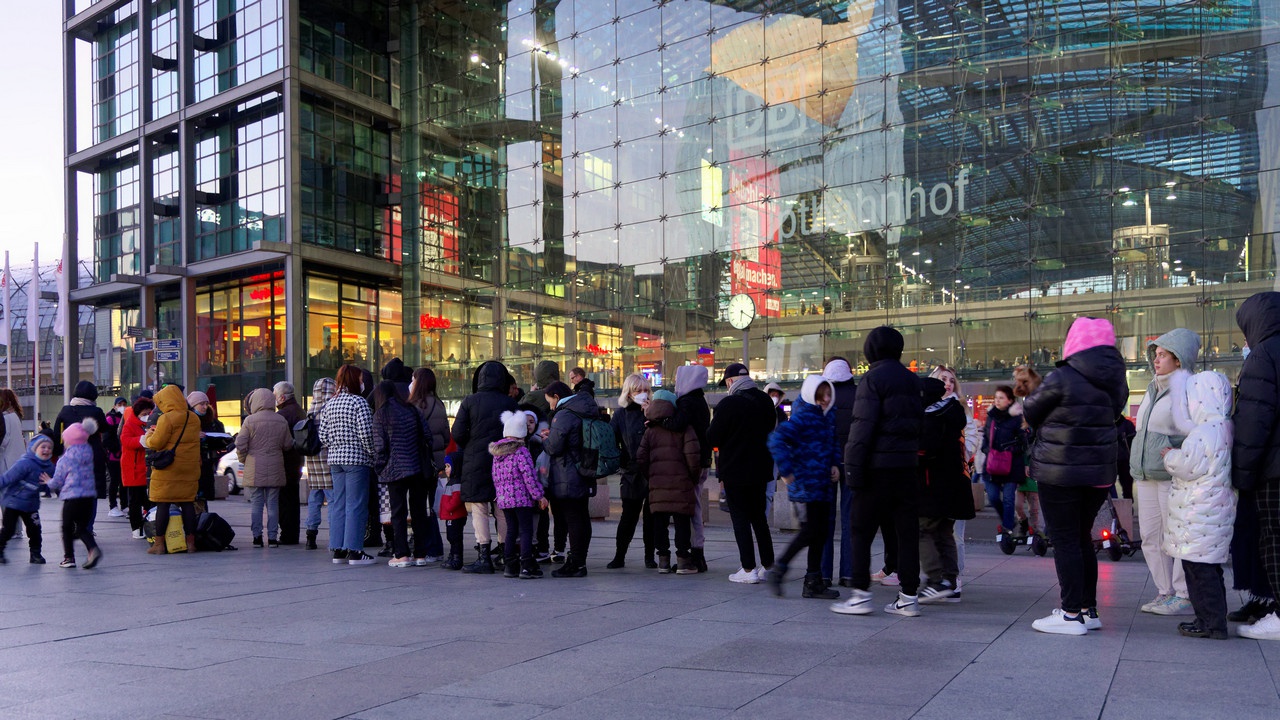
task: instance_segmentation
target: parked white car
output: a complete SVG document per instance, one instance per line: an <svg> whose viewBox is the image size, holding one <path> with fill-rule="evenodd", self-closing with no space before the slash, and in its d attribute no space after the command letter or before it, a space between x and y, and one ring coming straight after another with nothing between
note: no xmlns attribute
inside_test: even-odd
<svg viewBox="0 0 1280 720"><path fill-rule="evenodd" d="M234 449L221 457L217 465L215 473L218 479L226 483L228 490L228 495L239 495L243 490L243 483L244 465L238 459ZM306 487L307 471L304 463L302 470L302 488Z"/></svg>

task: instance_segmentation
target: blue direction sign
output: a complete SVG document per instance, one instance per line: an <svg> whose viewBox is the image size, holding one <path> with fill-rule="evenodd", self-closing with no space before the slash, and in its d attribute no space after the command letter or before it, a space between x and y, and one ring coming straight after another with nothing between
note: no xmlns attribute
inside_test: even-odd
<svg viewBox="0 0 1280 720"><path fill-rule="evenodd" d="M133 348L133 352L138 353L143 353L152 351L156 342L148 340L144 341L140 340L134 343Z"/></svg>
<svg viewBox="0 0 1280 720"><path fill-rule="evenodd" d="M181 339L159 339L154 341L155 343L155 350L160 351L172 351L181 350L182 346L182 342Z"/></svg>
<svg viewBox="0 0 1280 720"><path fill-rule="evenodd" d="M181 359L181 351L156 351L155 356L155 362L179 362Z"/></svg>

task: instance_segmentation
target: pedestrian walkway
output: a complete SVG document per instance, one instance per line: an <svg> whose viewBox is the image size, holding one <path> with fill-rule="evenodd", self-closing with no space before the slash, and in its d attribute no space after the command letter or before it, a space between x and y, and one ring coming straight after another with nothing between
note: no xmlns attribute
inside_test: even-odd
<svg viewBox="0 0 1280 720"><path fill-rule="evenodd" d="M1108 718L1280 718L1280 645L1234 638L1227 642L1181 638L1174 619L1137 612L1153 595L1141 557L1101 563L1100 603L1104 629L1084 637L1045 636L1031 630L1031 621L1054 608L1057 595L1052 560L1021 551L1006 557L990 542L970 543L961 604L924 607L920 618L831 614L825 602L801 599L797 572L779 600L763 585L735 585L725 579L738 566L730 530L710 528L707 554L713 573L693 576L660 575L643 569L637 542L624 570L608 571L614 522L597 522L587 579L527 581L471 576L436 569L338 566L322 550L250 548L247 505L236 498L213 504L237 528L239 552L171 556L147 556L124 522L98 511L97 533L106 555L97 570L59 570L58 501L44 502L47 566L26 565L24 545L13 544L0 571L0 718L20 718L401 719L822 717L1035 719ZM875 588L879 606L893 598L890 588Z"/></svg>

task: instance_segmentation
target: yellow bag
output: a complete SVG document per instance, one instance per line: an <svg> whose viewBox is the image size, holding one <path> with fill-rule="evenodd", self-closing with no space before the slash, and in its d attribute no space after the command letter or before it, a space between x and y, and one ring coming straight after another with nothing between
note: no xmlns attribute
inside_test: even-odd
<svg viewBox="0 0 1280 720"><path fill-rule="evenodd" d="M187 547L183 524L180 516L171 516L164 540L166 547L168 553L183 553L187 552Z"/></svg>

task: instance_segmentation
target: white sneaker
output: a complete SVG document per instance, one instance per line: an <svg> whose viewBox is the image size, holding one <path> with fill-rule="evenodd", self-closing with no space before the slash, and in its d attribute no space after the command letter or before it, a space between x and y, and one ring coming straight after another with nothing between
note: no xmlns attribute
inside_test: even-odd
<svg viewBox="0 0 1280 720"><path fill-rule="evenodd" d="M883 570L881 570L871 575L872 582L880 583L886 576Z"/></svg>
<svg viewBox="0 0 1280 720"><path fill-rule="evenodd" d="M856 589L851 589L851 595L847 600L833 603L829 606L831 611L839 614L850 615L868 615L874 612L872 604L872 594L868 591Z"/></svg>
<svg viewBox="0 0 1280 720"><path fill-rule="evenodd" d="M1165 604L1170 596L1162 594L1159 594L1151 601L1145 604L1140 608L1142 612L1153 613L1155 608Z"/></svg>
<svg viewBox="0 0 1280 720"><path fill-rule="evenodd" d="M395 568L407 568L415 566L413 558L405 557L403 558L393 558L387 562L388 566Z"/></svg>
<svg viewBox="0 0 1280 720"><path fill-rule="evenodd" d="M729 581L737 583L748 584L758 584L762 580L756 568L749 570L741 569L728 577Z"/></svg>
<svg viewBox="0 0 1280 720"><path fill-rule="evenodd" d="M914 595L909 595L899 592L895 601L888 604L884 609L886 613L899 615L907 617L918 617L920 613L918 600L918 596Z"/></svg>
<svg viewBox="0 0 1280 720"><path fill-rule="evenodd" d="M883 576L878 582L883 586L892 587L896 587L900 586L900 582L897 573L896 572Z"/></svg>
<svg viewBox="0 0 1280 720"><path fill-rule="evenodd" d="M114 507L109 510L108 515L110 517L116 518L121 517L125 517L126 513L117 508Z"/></svg>
<svg viewBox="0 0 1280 720"><path fill-rule="evenodd" d="M134 539L145 539L145 534L143 530L139 529L132 532L130 536Z"/></svg>
<svg viewBox="0 0 1280 720"><path fill-rule="evenodd" d="M1085 635L1088 631L1086 624L1082 621L1083 615L1079 615L1075 618L1067 618L1061 609L1054 609L1049 616L1035 620L1033 624L1033 629L1044 633L1066 635Z"/></svg>
<svg viewBox="0 0 1280 720"><path fill-rule="evenodd" d="M425 567L437 565L441 562L442 558L439 556L434 556L428 555L421 558L414 558L414 565L418 567Z"/></svg>
<svg viewBox="0 0 1280 720"><path fill-rule="evenodd" d="M1274 611L1251 625L1239 625L1236 633L1241 637L1260 640L1280 640L1280 614Z"/></svg>
<svg viewBox="0 0 1280 720"><path fill-rule="evenodd" d="M1193 615L1194 611L1189 600L1175 595L1170 595L1164 603L1153 608L1151 612L1158 615L1169 616L1178 616Z"/></svg>
<svg viewBox="0 0 1280 720"><path fill-rule="evenodd" d="M1081 610L1084 618L1086 629L1090 631L1101 630L1103 626L1100 618L1095 607L1087 610Z"/></svg>
<svg viewBox="0 0 1280 720"><path fill-rule="evenodd" d="M765 582L767 574L768 571L762 566L757 566L755 570L757 577L757 582Z"/></svg>

